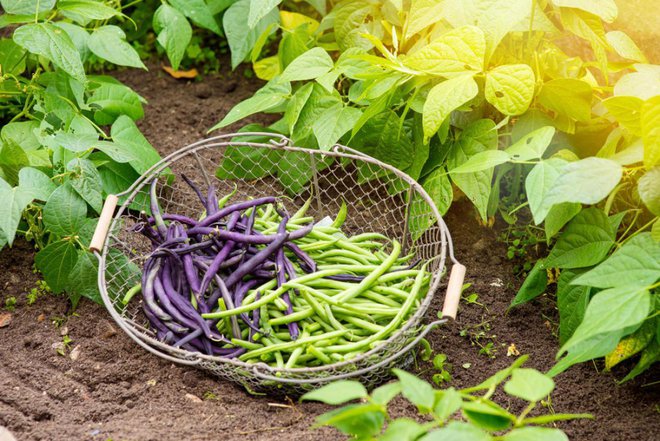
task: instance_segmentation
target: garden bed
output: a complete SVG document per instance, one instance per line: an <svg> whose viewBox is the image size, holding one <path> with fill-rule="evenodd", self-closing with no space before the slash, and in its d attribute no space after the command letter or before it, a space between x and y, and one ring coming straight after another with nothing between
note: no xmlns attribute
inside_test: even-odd
<svg viewBox="0 0 660 441"><path fill-rule="evenodd" d="M120 331L104 308L83 300L75 314L58 328L53 324L67 315L68 302L64 297L42 296L33 305L26 305L26 297L39 278L31 270L34 257L31 247L22 240L0 254L0 283L3 289L0 301L15 295L17 303L9 325L0 329L0 425L8 427L20 440L53 439L143 440L216 439L272 439L283 436L288 440L342 439L338 433L330 429L310 430L314 417L326 409L323 405L275 402L267 397L253 397L236 386L218 380L198 370L175 366L144 351ZM508 349L531 355L529 366L545 371L552 366L557 348L555 307L552 299L544 296L534 303L517 308L505 316L505 312L520 282L513 277L513 264L505 259L506 246L496 240L497 230L480 227L468 203L456 203L447 217L459 260L468 267L468 279L481 305L462 302L457 322L431 333L429 340L436 353L445 353L452 366L452 386L469 387L512 362ZM613 374L597 372L602 364L592 362L574 366L556 378L557 386L551 405L554 412L591 412L597 421L582 420L560 423L571 439L596 441L608 439L651 440L660 429L657 407L660 400L659 386L643 386L653 381L653 371L619 387L616 382L630 366L618 367ZM149 101L145 119L138 124L149 141L164 155L205 135L205 130L219 120L231 107L254 92L259 85L238 73L210 78L198 83L178 82L151 66L151 72L125 71L117 75ZM428 380L434 374L431 362L420 362L414 371ZM56 346L66 333L72 342L59 356ZM427 317L430 321L440 307L442 296L438 295ZM396 402L395 413L415 415L414 410ZM492 349L494 358L479 353L478 343ZM502 403L516 409L520 402Z"/></svg>

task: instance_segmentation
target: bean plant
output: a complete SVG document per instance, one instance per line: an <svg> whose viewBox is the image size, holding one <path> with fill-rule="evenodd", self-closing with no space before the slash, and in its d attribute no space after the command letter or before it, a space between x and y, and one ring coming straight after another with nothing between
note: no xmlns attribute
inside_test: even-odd
<svg viewBox="0 0 660 441"><path fill-rule="evenodd" d="M143 117L145 99L113 77L86 73L86 65L93 56L115 65L146 69L138 54L126 40L124 31L110 22L123 17L119 4L90 1L1 0L4 13L0 18L0 27L15 25L11 38L0 38L0 147L0 247L13 244L17 234L33 242L38 250L34 261L53 293L67 292L74 304L83 296L100 302L97 285L97 260L87 249L105 195L125 190L161 157L138 130L135 121Z"/></svg>
<svg viewBox="0 0 660 441"><path fill-rule="evenodd" d="M276 52L251 53L255 74L268 81L254 96L236 105L213 129L224 128L258 111L279 114L282 118L267 128L251 125L245 128L271 130L288 135L296 145L325 150L340 142L392 164L420 181L443 214L459 194L472 201L481 220L489 226L499 212L508 221L510 211L527 212L532 223L543 227L551 253L535 265L512 305L522 304L547 290L547 270L561 270L557 288L562 358L552 373L558 373L574 363L607 355L607 367L641 352L640 362L626 379L638 374L658 359L657 295L660 272L660 131L660 66L651 64L628 35L611 27L618 13L614 1L562 0L438 0L382 1L357 0L332 3L328 12L308 15L282 10L278 22L283 34ZM429 225L411 204L411 230L421 232ZM228 166L248 170L238 152ZM260 160L253 151L242 159L251 164ZM277 170L263 170L261 174L282 174ZM363 182L378 177L362 173ZM312 171L299 173L310 180Z"/></svg>
<svg viewBox="0 0 660 441"><path fill-rule="evenodd" d="M360 382L350 380L338 381L308 393L301 398L338 406L359 399L359 403L349 404L321 415L317 419L316 426L331 426L354 439L366 440L419 441L462 440L486 441L490 440L513 441L564 441L569 439L562 430L552 427L542 427L559 421L580 418L592 418L587 414L538 413L539 402L548 407L550 401L549 397L555 386L552 379L534 369L520 367L528 357L522 356L509 367L498 372L477 386L461 389L449 388L437 390L423 380L405 371L397 369L393 371L399 380L374 389L370 394ZM399 394L417 408L421 421L405 417L391 418L388 412L388 405ZM512 413L493 399L493 395L503 383L503 390L511 401L519 401L526 404L518 414Z"/></svg>

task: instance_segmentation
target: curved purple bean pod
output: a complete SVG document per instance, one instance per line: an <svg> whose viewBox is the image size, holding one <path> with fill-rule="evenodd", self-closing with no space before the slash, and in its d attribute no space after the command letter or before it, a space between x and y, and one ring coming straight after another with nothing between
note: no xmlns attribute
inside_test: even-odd
<svg viewBox="0 0 660 441"><path fill-rule="evenodd" d="M306 252L301 249L295 244L292 242L288 242L284 244L288 249L292 251L295 256L302 262L303 262L310 268L310 272L316 272L316 263Z"/></svg>
<svg viewBox="0 0 660 441"><path fill-rule="evenodd" d="M219 208L215 185L211 184L208 189L207 196L206 206L207 216L212 215L218 212Z"/></svg>
<svg viewBox="0 0 660 441"><path fill-rule="evenodd" d="M222 278L215 274L215 279L224 301L227 309L236 309L232 298ZM241 331L236 316L231 316L230 321L232 328L232 333L235 338L241 338Z"/></svg>
<svg viewBox="0 0 660 441"><path fill-rule="evenodd" d="M183 173L181 176L184 181L188 184L198 197L202 204L202 205L206 207L206 201L201 191L197 185L185 175Z"/></svg>
<svg viewBox="0 0 660 441"><path fill-rule="evenodd" d="M278 288L286 283L285 255L283 247L280 247L277 251L276 257L277 275L277 282ZM286 325L292 340L296 340L299 335L299 328L297 322L291 322ZM293 314L293 309L290 297L289 290L282 295L282 299L287 305L286 314ZM290 217L285 212L278 228L278 235L286 234L286 225Z"/></svg>
<svg viewBox="0 0 660 441"><path fill-rule="evenodd" d="M195 235L199 234L204 235L211 235L220 239L227 240L231 240L238 243L257 244L267 244L271 243L277 239L278 235L262 235L255 233L249 235L230 231L222 230L218 228L203 226L197 226L188 230L188 235ZM302 228L288 233L289 240L295 240L304 237L312 231L314 224L309 224Z"/></svg>
<svg viewBox="0 0 660 441"><path fill-rule="evenodd" d="M161 309L156 302L154 288L154 281L159 271L160 265L159 261L149 259L145 265L145 269L143 274L142 287L142 293L144 302L143 305L147 306L154 315L163 322L167 322L172 320L172 317Z"/></svg>
<svg viewBox="0 0 660 441"><path fill-rule="evenodd" d="M242 302L247 292L259 283L257 280L254 279L238 285L237 286L234 292L234 305L238 307L242 305ZM241 319L245 322L248 327L256 332L263 332L259 327L258 319L255 323L254 319L251 321L246 313L240 315ZM259 298L259 294L257 293L257 301ZM261 308L256 308L255 311L259 310Z"/></svg>
<svg viewBox="0 0 660 441"><path fill-rule="evenodd" d="M253 270L281 247L284 242L288 239L289 235L285 233L276 235L276 239L258 253L235 269L235 271L225 280L225 284L229 289Z"/></svg>
<svg viewBox="0 0 660 441"><path fill-rule="evenodd" d="M191 254L185 254L181 256L183 264L186 279L196 298L199 307L202 306L202 312L208 312L206 309L206 304L199 294L200 290L200 282L198 273L194 266L193 259ZM187 234L181 225L177 225L177 231L180 236L187 238Z"/></svg>
<svg viewBox="0 0 660 441"><path fill-rule="evenodd" d="M231 241L227 241L220 251L215 257L212 263L211 263L202 280L199 288L199 292L197 297L202 298L213 278L220 269L220 266L228 256L235 246L235 242ZM227 226L228 229L232 229L236 224L240 217L240 213L233 212Z"/></svg>
<svg viewBox="0 0 660 441"><path fill-rule="evenodd" d="M184 345L192 340L201 336L203 331L201 329L197 329L184 337L176 341L171 345L176 348L181 346Z"/></svg>
<svg viewBox="0 0 660 441"><path fill-rule="evenodd" d="M256 206L275 202L276 198L272 197L264 197L262 198L254 199L252 200L230 205L221 209L212 215L208 216L199 222L198 226L203 227L208 226L228 215L236 211L242 211L248 208Z"/></svg>

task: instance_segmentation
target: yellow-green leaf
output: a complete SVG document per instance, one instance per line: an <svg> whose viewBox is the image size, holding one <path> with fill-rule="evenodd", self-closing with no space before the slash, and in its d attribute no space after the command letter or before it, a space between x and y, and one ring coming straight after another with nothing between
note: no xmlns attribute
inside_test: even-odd
<svg viewBox="0 0 660 441"><path fill-rule="evenodd" d="M631 132L636 135L641 135L641 124L640 117L643 100L637 97L631 96L614 96L602 101L608 111L620 124Z"/></svg>
<svg viewBox="0 0 660 441"><path fill-rule="evenodd" d="M624 32L616 30L608 32L605 36L606 40L619 56L634 61L646 63L647 61L646 57L632 39Z"/></svg>
<svg viewBox="0 0 660 441"><path fill-rule="evenodd" d="M644 165L648 170L660 162L660 95L647 100L642 106L641 113L641 128L644 145Z"/></svg>
<svg viewBox="0 0 660 441"><path fill-rule="evenodd" d="M643 64L635 64L636 72L630 73L621 77L615 85L613 92L614 96L634 96L644 100L660 95L660 66Z"/></svg>
<svg viewBox="0 0 660 441"><path fill-rule="evenodd" d="M635 333L621 340L615 349L605 357L605 367L607 371L619 363L635 355L645 348L655 335L655 322L652 320L647 320Z"/></svg>
<svg viewBox="0 0 660 441"><path fill-rule="evenodd" d="M423 107L423 125L424 137L426 141L435 134L443 122L449 115L453 111L466 103L476 96L478 92L478 87L471 74L465 74L440 83L435 86L430 90Z"/></svg>
<svg viewBox="0 0 660 441"><path fill-rule="evenodd" d="M487 100L501 112L506 115L514 116L522 114L528 109L534 94L535 78L533 70L527 64L512 64L499 66L488 72L485 85L485 96Z"/></svg>
<svg viewBox="0 0 660 441"><path fill-rule="evenodd" d="M299 27L303 25L307 25L307 29L310 34L314 33L318 29L319 25L318 21L312 18L302 14L294 12L286 11L281 10L280 12L280 17L281 25L283 29L288 31L292 31Z"/></svg>
<svg viewBox="0 0 660 441"><path fill-rule="evenodd" d="M539 102L545 107L561 115L580 121L589 121L591 114L592 87L585 81L567 78L559 78L544 83L539 93L538 98Z"/></svg>
<svg viewBox="0 0 660 441"><path fill-rule="evenodd" d="M442 0L412 0L407 19L406 39L407 39L422 30L438 21L438 17L441 15L444 5Z"/></svg>
<svg viewBox="0 0 660 441"><path fill-rule="evenodd" d="M253 69L257 77L263 80L269 81L279 74L281 70L278 55L267 57L253 63Z"/></svg>
<svg viewBox="0 0 660 441"><path fill-rule="evenodd" d="M558 7L563 7L579 9L597 16L607 23L613 22L616 18L618 14L618 10L614 0L552 0L553 4Z"/></svg>
<svg viewBox="0 0 660 441"><path fill-rule="evenodd" d="M414 52L403 60L404 64L411 68L428 74L441 76L449 78L459 76L467 72L481 72L483 68L486 45L483 32L475 26L465 26L448 31L427 45Z"/></svg>

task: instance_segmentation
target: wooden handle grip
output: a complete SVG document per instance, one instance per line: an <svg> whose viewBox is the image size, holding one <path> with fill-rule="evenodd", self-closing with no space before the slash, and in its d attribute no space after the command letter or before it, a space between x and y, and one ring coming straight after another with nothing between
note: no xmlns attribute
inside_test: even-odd
<svg viewBox="0 0 660 441"><path fill-rule="evenodd" d="M455 263L452 268L449 279L442 312L442 317L455 319L456 317L466 272L466 268L463 264Z"/></svg>
<svg viewBox="0 0 660 441"><path fill-rule="evenodd" d="M100 252L105 242L115 209L118 203L118 197L115 195L108 195L106 199L89 247L89 250L93 252Z"/></svg>

